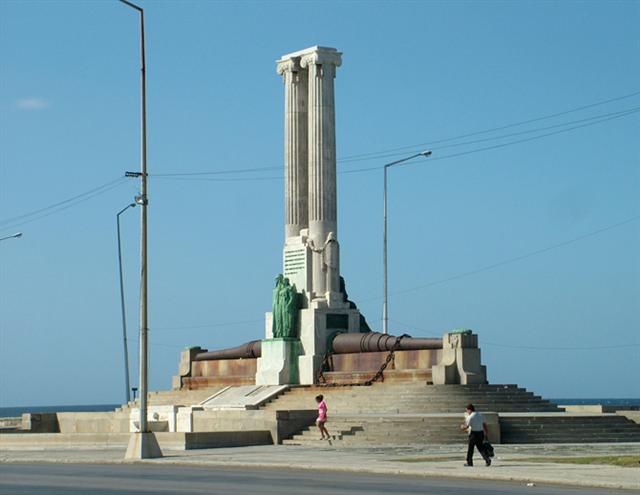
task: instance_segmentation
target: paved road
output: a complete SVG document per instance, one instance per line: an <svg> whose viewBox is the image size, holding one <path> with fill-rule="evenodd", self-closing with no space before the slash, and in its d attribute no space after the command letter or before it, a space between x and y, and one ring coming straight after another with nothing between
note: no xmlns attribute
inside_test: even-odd
<svg viewBox="0 0 640 495"><path fill-rule="evenodd" d="M200 494L215 495L265 495L269 494L280 495L395 495L412 494L435 495L457 495L467 493L478 495L534 494L539 495L578 495L629 494L630 491L542 486L528 487L522 483L463 480L451 480L402 476L281 470L239 469L162 465L40 464L0 464L0 495L72 495L76 494L107 495L149 494L170 495Z"/></svg>

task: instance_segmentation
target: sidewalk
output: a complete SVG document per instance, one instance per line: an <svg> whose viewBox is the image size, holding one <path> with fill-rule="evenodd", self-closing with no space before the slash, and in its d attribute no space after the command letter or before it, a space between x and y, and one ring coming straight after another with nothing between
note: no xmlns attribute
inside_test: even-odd
<svg viewBox="0 0 640 495"><path fill-rule="evenodd" d="M318 446L266 446L208 449L184 451L164 451L164 458L141 461L146 463L236 467L308 469L347 472L363 472L440 477L444 478L483 479L580 486L629 489L640 492L640 465L636 468L601 465L586 465L531 462L525 458L538 457L598 456L638 455L640 444L557 444L535 445L497 445L493 466L486 467L476 452L476 466L472 468L463 467L466 447L448 445L365 448L334 448L325 442L318 441ZM81 448L63 448L40 450L3 450L0 454L1 463L124 463L124 449L115 447L107 449Z"/></svg>

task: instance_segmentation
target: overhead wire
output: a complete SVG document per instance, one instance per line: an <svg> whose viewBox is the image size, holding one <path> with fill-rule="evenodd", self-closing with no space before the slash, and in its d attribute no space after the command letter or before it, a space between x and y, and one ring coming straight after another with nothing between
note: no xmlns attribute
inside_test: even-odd
<svg viewBox="0 0 640 495"><path fill-rule="evenodd" d="M630 223L640 219L640 215L636 215L619 222L604 227L581 235L568 240L517 256L509 258L472 270L460 273L455 275L409 288L395 291L388 293L392 296L414 292L445 283L474 275L535 256L556 249L569 245ZM360 300L363 302L382 299L381 295Z"/></svg>
<svg viewBox="0 0 640 495"><path fill-rule="evenodd" d="M41 219L50 216L78 205L96 197L122 185L127 179L121 178L98 188L94 188L92 193L87 192L65 201L40 209L42 213L38 214L32 212L29 214L22 215L18 218L27 218L26 220L19 222L0 226L0 229L7 230L15 228Z"/></svg>
<svg viewBox="0 0 640 495"><path fill-rule="evenodd" d="M617 115L559 130L539 135L489 146L440 156L433 156L429 157L429 162L454 158L491 150L502 148L513 145L536 140L556 135L577 129L594 125L611 120L621 118L639 112L639 110L628 111L622 114ZM379 170L385 166L374 166L342 171L338 173L347 174L361 173L374 170ZM412 165L409 161L406 165Z"/></svg>
<svg viewBox="0 0 640 495"><path fill-rule="evenodd" d="M461 143L457 143L441 147L435 147L431 151L460 146L466 146L477 143L500 139L552 129L557 130L550 132L484 147L438 156L429 157L429 162L454 158L505 147L545 138L582 128L625 117L640 112L640 107L634 107L620 111L604 114L539 128ZM222 170L211 172L193 172L165 174L150 174L149 178L156 179L193 181L232 182L240 182L282 180L285 176L253 177L219 178L202 177L202 176L241 173L259 170L263 171L280 170L282 167L263 167L259 168L234 170ZM383 169L384 165L373 166L354 169L337 171L339 175L360 173ZM398 155L384 155L376 158L390 158Z"/></svg>
<svg viewBox="0 0 640 495"><path fill-rule="evenodd" d="M640 344L629 343L625 344L609 345L581 346L543 346L521 345L516 345L488 342L483 340L482 345L492 346L512 349L533 350L571 351L601 350L608 349L617 349L635 347L640 347ZM428 332L424 329L411 324L407 324L390 318L390 321L393 321L407 328L423 332Z"/></svg>
<svg viewBox="0 0 640 495"><path fill-rule="evenodd" d="M349 161L356 158L376 156L382 153L386 153L394 151L402 151L419 147L442 143L456 140L506 129L553 118L614 102L634 97L640 95L640 91L636 91L631 93L616 97L577 107L567 110L553 113L538 117L499 126L488 129L467 133L452 137L417 144L394 148L382 151L368 153L358 154L342 157L340 161Z"/></svg>
<svg viewBox="0 0 640 495"><path fill-rule="evenodd" d="M465 272L442 279L406 289L392 292L389 295L395 295L418 291L430 287L470 276L518 261L562 247L572 244L579 241L605 232L627 224L640 219L640 214L616 223L584 234L560 243L555 244L518 256L510 258L473 270ZM167 327L154 327L153 330L168 330L193 329L219 327L262 322L262 320L244 320L240 321L221 323L214 323L198 325ZM359 304L381 299L381 296L377 296L358 300ZM421 331L425 330L415 326L401 322L397 320L392 320L409 328Z"/></svg>

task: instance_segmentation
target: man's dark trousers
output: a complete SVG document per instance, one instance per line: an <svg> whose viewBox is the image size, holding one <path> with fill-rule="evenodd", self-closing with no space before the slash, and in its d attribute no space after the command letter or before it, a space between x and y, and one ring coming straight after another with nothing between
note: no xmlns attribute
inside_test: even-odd
<svg viewBox="0 0 640 495"><path fill-rule="evenodd" d="M486 463L490 463L490 459L485 449L483 444L484 440L484 431L472 431L469 435L467 457L467 465L473 465L473 459L474 447L476 447Z"/></svg>

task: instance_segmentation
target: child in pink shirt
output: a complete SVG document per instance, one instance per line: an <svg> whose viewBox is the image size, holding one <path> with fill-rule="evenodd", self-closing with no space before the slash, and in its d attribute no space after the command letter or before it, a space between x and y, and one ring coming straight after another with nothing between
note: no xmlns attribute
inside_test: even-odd
<svg viewBox="0 0 640 495"><path fill-rule="evenodd" d="M318 405L318 416L316 422L321 434L321 440L327 439L328 440L330 439L330 435L326 428L325 424L327 420L327 406L324 400L323 395L316 396L316 401Z"/></svg>

